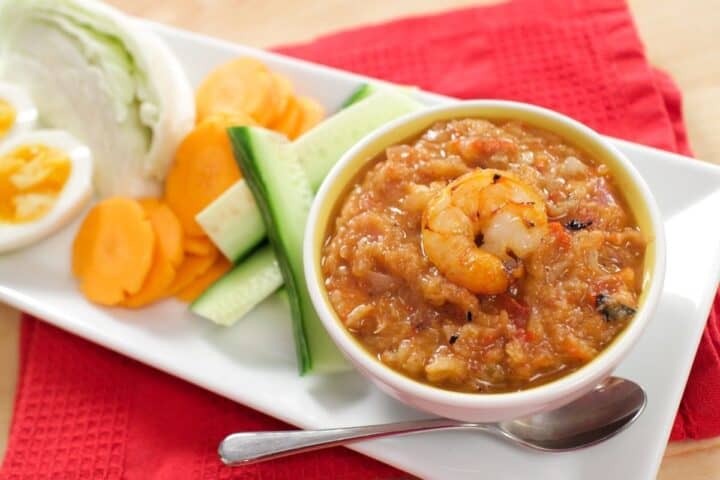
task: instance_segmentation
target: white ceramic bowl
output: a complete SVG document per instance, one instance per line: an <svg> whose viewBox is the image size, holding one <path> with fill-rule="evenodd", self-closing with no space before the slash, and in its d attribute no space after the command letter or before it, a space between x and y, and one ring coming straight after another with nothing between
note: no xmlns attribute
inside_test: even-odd
<svg viewBox="0 0 720 480"><path fill-rule="evenodd" d="M482 100L455 103L427 109L402 117L373 132L346 153L328 175L315 198L310 214L304 244L304 266L312 301L327 331L339 348L358 370L385 392L411 406L441 416L472 422L504 420L550 409L571 401L589 390L612 372L635 344L650 320L660 295L665 271L665 244L663 227L657 205L647 185L626 157L593 130L561 114L532 105L505 101ZM607 164L648 241L645 258L643 288L637 313L624 331L591 362L574 372L544 385L516 392L485 394L448 391L416 381L397 372L382 363L365 349L346 329L336 314L328 298L320 265L321 249L336 211L335 205L343 199L350 182L356 181L358 173L384 149L419 134L436 121L469 117L496 119L518 119L554 132Z"/></svg>

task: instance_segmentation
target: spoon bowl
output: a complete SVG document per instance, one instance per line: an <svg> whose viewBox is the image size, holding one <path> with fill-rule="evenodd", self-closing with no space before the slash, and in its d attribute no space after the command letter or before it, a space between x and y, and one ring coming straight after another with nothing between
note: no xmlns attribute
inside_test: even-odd
<svg viewBox="0 0 720 480"><path fill-rule="evenodd" d="M616 377L609 377L583 396L563 406L549 411L497 423L469 423L440 418L378 425L317 430L236 433L225 438L219 446L218 452L222 461L227 465L244 465L309 451L370 439L394 435L404 435L426 431L446 429L473 429L490 433L519 445L540 451L557 452L576 450L605 441L625 429L637 419L645 407L646 397L644 390L632 381Z"/></svg>
<svg viewBox="0 0 720 480"><path fill-rule="evenodd" d="M576 400L556 409L496 424L498 433L524 446L545 451L567 451L586 447L603 441L615 435L633 423L641 415L646 403L646 396L644 390L632 381L615 377L611 377L586 394Z"/></svg>

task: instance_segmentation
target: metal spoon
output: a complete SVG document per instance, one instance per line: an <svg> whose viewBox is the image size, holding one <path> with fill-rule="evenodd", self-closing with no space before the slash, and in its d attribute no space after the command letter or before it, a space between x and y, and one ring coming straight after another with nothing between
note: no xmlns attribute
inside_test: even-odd
<svg viewBox="0 0 720 480"><path fill-rule="evenodd" d="M646 395L642 388L632 381L615 377L610 377L586 394L566 405L550 411L499 423L468 423L440 418L388 424L320 430L310 430L238 433L227 436L219 445L218 453L225 464L233 466L244 465L295 454L374 438L444 429L474 429L490 433L520 445L537 450L552 452L568 451L587 447L609 439L634 422L642 412L646 403Z"/></svg>

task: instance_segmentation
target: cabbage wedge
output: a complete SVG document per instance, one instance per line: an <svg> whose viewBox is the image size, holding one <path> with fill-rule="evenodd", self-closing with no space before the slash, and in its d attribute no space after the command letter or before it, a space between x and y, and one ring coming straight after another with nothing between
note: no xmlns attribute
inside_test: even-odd
<svg viewBox="0 0 720 480"><path fill-rule="evenodd" d="M89 0L0 0L0 78L23 85L30 91L40 113L40 122L49 127L67 130L89 146L95 158L95 188L102 197L117 195L142 196L157 194L179 143L194 124L194 101L192 89L179 62L164 43L139 22L100 2Z"/></svg>

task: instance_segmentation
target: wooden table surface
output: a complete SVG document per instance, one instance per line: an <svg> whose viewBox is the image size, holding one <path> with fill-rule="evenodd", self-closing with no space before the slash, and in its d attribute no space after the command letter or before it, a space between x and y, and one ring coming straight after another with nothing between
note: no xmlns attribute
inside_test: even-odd
<svg viewBox="0 0 720 480"><path fill-rule="evenodd" d="M395 18L400 16L437 11L490 1L450 0L243 0L110 0L112 4L132 14L245 44L262 47L308 40L324 32ZM630 0L630 6L652 63L670 72L679 84L684 94L686 115L691 142L697 157L720 165L720 138L717 127L720 123L720 62L715 31L720 4L715 0L697 0L680 5L676 2L658 2L654 0ZM658 479L707 480L720 478L720 438L697 442L670 443ZM5 449L15 386L18 349L18 325L17 312L0 304L0 459Z"/></svg>

